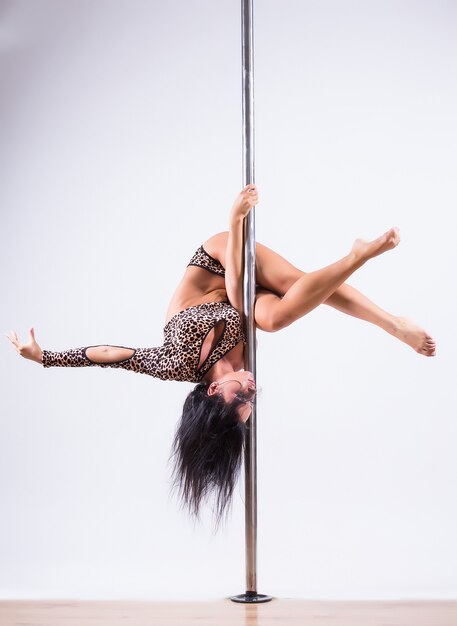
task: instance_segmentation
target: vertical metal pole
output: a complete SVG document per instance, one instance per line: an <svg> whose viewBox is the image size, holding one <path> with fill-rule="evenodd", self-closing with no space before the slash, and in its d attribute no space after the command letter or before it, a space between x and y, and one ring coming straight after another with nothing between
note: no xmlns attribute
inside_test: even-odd
<svg viewBox="0 0 457 626"><path fill-rule="evenodd" d="M247 424L248 428L245 451L245 530L246 552L246 593L231 598L235 602L255 603L268 601L273 598L257 593L257 460L256 437L256 401L254 397L252 412ZM253 0L241 0L242 60L242 96L243 132L242 136L243 148L243 186L255 182L254 159L254 78L253 55ZM256 379L256 339L254 311L256 280L255 271L256 258L255 253L255 208L253 208L245 221L244 230L244 268L243 307L247 337L247 343L245 351L245 369L251 371Z"/></svg>

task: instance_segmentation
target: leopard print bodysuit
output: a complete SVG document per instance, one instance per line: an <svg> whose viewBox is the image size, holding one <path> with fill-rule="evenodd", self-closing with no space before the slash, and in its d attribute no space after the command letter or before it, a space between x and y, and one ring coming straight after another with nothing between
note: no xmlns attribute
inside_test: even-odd
<svg viewBox="0 0 457 626"><path fill-rule="evenodd" d="M94 362L87 357L86 352L90 346L57 352L43 350L42 364L45 368L54 366L69 367L79 367L90 366L120 368L150 375L163 380L184 381L196 383L200 381L214 364L222 358L240 342L245 340L240 313L226 301L205 303L187 308L173 316L164 328L164 341L162 346L150 348L137 348L131 357L120 361L104 363ZM202 245L188 263L219 275L225 276L225 271L222 265L205 251ZM217 344L200 366L201 351L207 336L219 323L223 323L223 329Z"/></svg>
<svg viewBox="0 0 457 626"><path fill-rule="evenodd" d="M216 259L215 259L204 250L202 245L196 252L191 259L188 266L196 266L201 267L211 272L221 276L225 278L225 270L221 263Z"/></svg>

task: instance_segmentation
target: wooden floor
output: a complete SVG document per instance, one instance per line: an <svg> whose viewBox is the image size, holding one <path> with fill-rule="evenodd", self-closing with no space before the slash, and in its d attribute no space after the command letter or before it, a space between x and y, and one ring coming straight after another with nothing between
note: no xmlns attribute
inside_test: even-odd
<svg viewBox="0 0 457 626"><path fill-rule="evenodd" d="M31 601L0 601L0 626L114 626L118 625L131 626L299 626L457 626L457 601L393 601L389 602L313 601L286 599L275 599L269 603L256 605L237 604L227 600L208 602L148 602L126 601L55 601L51 600Z"/></svg>

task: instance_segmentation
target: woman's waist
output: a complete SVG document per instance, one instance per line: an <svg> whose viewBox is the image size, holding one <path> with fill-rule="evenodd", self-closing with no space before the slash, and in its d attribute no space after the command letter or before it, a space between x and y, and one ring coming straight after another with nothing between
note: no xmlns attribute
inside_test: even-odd
<svg viewBox="0 0 457 626"><path fill-rule="evenodd" d="M167 311L166 324L177 314L183 311L202 304L228 302L227 293L225 289L219 288L208 291L200 289L188 289L181 293L176 293Z"/></svg>
<svg viewBox="0 0 457 626"><path fill-rule="evenodd" d="M169 318L165 325L164 330L166 339L172 338L175 343L178 337L187 344L193 341L199 342L217 323L223 320L230 330L230 334L235 334L241 337L243 336L241 316L237 310L232 306L228 300L218 301L200 302L185 308L177 312Z"/></svg>

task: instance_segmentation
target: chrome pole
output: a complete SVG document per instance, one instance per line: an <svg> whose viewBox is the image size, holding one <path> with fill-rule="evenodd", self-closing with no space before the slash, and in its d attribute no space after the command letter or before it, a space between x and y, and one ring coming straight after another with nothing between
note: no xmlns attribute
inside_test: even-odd
<svg viewBox="0 0 457 626"><path fill-rule="evenodd" d="M245 532L246 554L246 593L231 598L234 602L253 603L270 601L271 597L257 593L257 492L256 401L255 397L251 415L248 421L244 461L245 469ZM243 125L242 141L243 147L243 187L255 181L254 154L254 75L253 52L253 0L241 0L242 62L242 103ZM244 260L243 309L247 343L245 351L244 369L251 371L256 379L256 335L254 311L256 280L255 271L256 260L255 237L255 208L253 208L244 223Z"/></svg>

